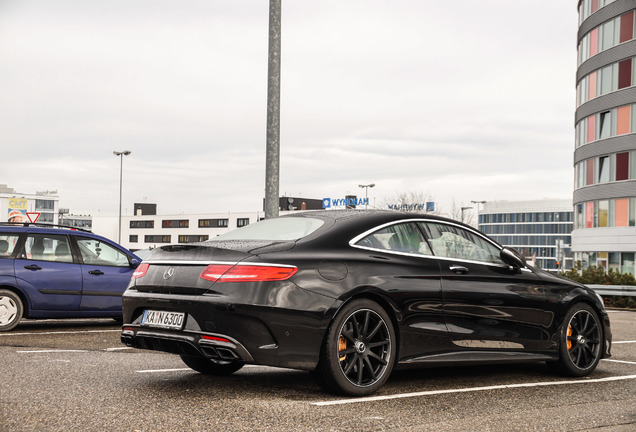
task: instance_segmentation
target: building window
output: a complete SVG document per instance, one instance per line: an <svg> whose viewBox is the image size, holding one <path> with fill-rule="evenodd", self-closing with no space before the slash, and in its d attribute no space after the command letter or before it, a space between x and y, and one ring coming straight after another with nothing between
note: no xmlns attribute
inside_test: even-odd
<svg viewBox="0 0 636 432"><path fill-rule="evenodd" d="M179 243L191 243L207 241L209 239L209 235L179 235Z"/></svg>
<svg viewBox="0 0 636 432"><path fill-rule="evenodd" d="M632 11L625 14L620 17L620 38L619 43L626 42L633 39L634 31L634 12Z"/></svg>
<svg viewBox="0 0 636 432"><path fill-rule="evenodd" d="M150 220L144 221L132 220L134 221L130 221L130 228L154 228L154 221Z"/></svg>
<svg viewBox="0 0 636 432"><path fill-rule="evenodd" d="M616 181L629 180L629 158L630 154L627 152L623 153L616 154Z"/></svg>
<svg viewBox="0 0 636 432"><path fill-rule="evenodd" d="M147 235L145 236L144 237L144 242L147 243L170 243L171 241L171 235Z"/></svg>
<svg viewBox="0 0 636 432"><path fill-rule="evenodd" d="M610 181L610 166L609 160L610 160L609 156L599 157L598 164L598 183L606 183Z"/></svg>
<svg viewBox="0 0 636 432"><path fill-rule="evenodd" d="M227 228L229 225L229 219L223 218L225 219L199 219L198 224L199 228Z"/></svg>
<svg viewBox="0 0 636 432"><path fill-rule="evenodd" d="M132 243L137 243L138 241L138 235L130 235L129 238L129 242Z"/></svg>
<svg viewBox="0 0 636 432"><path fill-rule="evenodd" d="M44 210L53 211L54 209L54 203L56 203L52 200L46 200L36 199L35 202L35 209L36 211L40 211Z"/></svg>
<svg viewBox="0 0 636 432"><path fill-rule="evenodd" d="M38 218L38 222L47 223L53 223L54 221L54 215L51 213L41 213L39 217Z"/></svg>
<svg viewBox="0 0 636 432"><path fill-rule="evenodd" d="M163 220L162 223L162 228L188 228L189 226L189 220Z"/></svg>
<svg viewBox="0 0 636 432"><path fill-rule="evenodd" d="M249 225L250 221L249 222L249 218L238 218L237 221L237 227L243 227Z"/></svg>

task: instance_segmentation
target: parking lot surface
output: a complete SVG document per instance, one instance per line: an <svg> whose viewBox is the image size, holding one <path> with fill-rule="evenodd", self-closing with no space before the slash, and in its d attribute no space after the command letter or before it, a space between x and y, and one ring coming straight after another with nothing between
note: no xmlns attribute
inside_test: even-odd
<svg viewBox="0 0 636 432"><path fill-rule="evenodd" d="M0 431L192 431L196 430L271 431L498 431L521 430L580 431L636 431L636 311L610 311L614 341L612 358L602 361L591 376L579 379L565 378L553 374L542 364L407 370L394 372L387 384L377 394L367 398L341 398L322 392L307 372L248 365L228 378L204 376L189 369L175 355L130 349L119 343L120 327L112 320L23 321L14 331L0 334Z"/></svg>

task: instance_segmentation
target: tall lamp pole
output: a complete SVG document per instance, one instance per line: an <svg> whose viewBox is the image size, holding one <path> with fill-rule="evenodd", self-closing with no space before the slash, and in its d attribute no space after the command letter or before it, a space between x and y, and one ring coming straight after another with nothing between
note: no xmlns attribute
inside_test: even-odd
<svg viewBox="0 0 636 432"><path fill-rule="evenodd" d="M364 188L365 190L365 209L369 208L368 207L368 188L372 188L375 187L375 184L371 183L373 184L362 185L361 183L359 186L360 188Z"/></svg>
<svg viewBox="0 0 636 432"><path fill-rule="evenodd" d="M126 150L121 152L113 151L114 155L120 158L120 176L119 207L119 214L118 237L118 243L121 244L121 233L122 211L122 183L123 175L122 177L123 169L123 156L131 155L131 151Z"/></svg>
<svg viewBox="0 0 636 432"><path fill-rule="evenodd" d="M267 112L266 157L265 218L272 218L279 216L279 200L280 136L280 82L281 60L281 0L270 0L269 13L268 65Z"/></svg>
<svg viewBox="0 0 636 432"><path fill-rule="evenodd" d="M463 224L464 220L464 211L470 209L474 208L472 207L461 207L461 221Z"/></svg>

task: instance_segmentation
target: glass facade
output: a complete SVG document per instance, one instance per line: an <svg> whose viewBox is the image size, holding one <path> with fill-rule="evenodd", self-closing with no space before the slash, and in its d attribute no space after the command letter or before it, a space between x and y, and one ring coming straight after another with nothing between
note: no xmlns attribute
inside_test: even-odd
<svg viewBox="0 0 636 432"><path fill-rule="evenodd" d="M484 213L479 215L479 229L493 239L503 245L515 248L525 256L527 260L534 260L535 264L544 269L552 270L569 268L572 264L572 255L570 249L574 215L572 211L535 211L525 212L484 210Z"/></svg>

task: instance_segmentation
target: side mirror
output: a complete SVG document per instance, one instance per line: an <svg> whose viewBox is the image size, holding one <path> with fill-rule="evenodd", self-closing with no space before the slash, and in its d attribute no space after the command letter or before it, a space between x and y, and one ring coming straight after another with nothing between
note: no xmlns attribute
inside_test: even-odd
<svg viewBox="0 0 636 432"><path fill-rule="evenodd" d="M514 249L508 247L504 247L500 253L500 258L506 263L516 268L521 268L526 267L525 261L522 255Z"/></svg>
<svg viewBox="0 0 636 432"><path fill-rule="evenodd" d="M141 263L138 259L134 258L130 260L130 266L133 268L137 268L140 264Z"/></svg>

